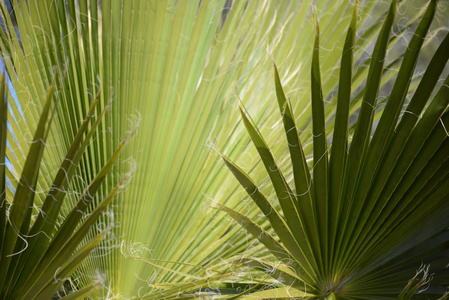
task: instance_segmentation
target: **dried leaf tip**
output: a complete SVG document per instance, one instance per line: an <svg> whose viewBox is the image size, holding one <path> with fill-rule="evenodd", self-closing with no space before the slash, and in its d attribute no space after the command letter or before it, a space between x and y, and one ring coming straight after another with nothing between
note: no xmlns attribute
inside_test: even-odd
<svg viewBox="0 0 449 300"><path fill-rule="evenodd" d="M101 95L101 88L99 88L94 100L95 101L99 101L99 99Z"/></svg>

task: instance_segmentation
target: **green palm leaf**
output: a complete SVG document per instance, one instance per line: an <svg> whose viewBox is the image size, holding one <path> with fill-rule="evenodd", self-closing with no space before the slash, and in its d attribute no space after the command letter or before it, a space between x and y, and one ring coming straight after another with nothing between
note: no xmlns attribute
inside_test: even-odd
<svg viewBox="0 0 449 300"><path fill-rule="evenodd" d="M2 111L1 135L2 143L2 184L0 192L2 196L2 213L1 217L3 225L1 239L0 262L2 266L0 273L0 294L3 299L29 299L33 298L48 299L55 295L66 278L72 274L82 262L102 240L108 229L98 234L85 245L80 247L94 224L98 221L102 213L112 201L123 183L115 188L86 219L82 224L78 226L83 216L82 208L86 206L86 195L82 198L79 205L74 208L61 226L55 226L66 191L67 185L73 177L73 171L86 148L103 115L96 121L88 132L88 126L93 116L89 115L80 129L67 155L63 161L52 186L48 193L40 214L37 218L32 215L33 203L38 192L36 185L42 165L42 160L51 122L54 117L53 101L55 90L55 85L50 86L40 118L24 166L19 182L14 191L14 198L11 204L6 201L5 169L6 145L8 137L6 129L7 125L8 106L4 75L1 82L1 93L4 103ZM86 192L90 200L94 198L99 187L111 170L112 165L117 161L121 148L119 148L91 185L97 188L87 188ZM86 295L94 290L94 285L69 296ZM89 113L93 113L94 103ZM59 275L61 279L55 280ZM57 208L51 210L52 206Z"/></svg>
<svg viewBox="0 0 449 300"><path fill-rule="evenodd" d="M304 252L305 258L317 272L311 272L290 252L290 259L299 261L301 269L295 271L295 283L287 281L286 285L311 294L308 298L347 299L424 299L441 296L447 292L447 246L449 242L447 234L448 220L443 217L449 210L447 201L449 180L447 164L449 156L447 128L449 100L449 83L447 77L436 93L432 93L449 59L447 44L448 34L440 44L409 102L404 106L418 57L436 10L436 1L430 1L401 60L401 67L395 75L395 81L385 106L378 110L374 109L385 72L384 61L387 51L397 3L393 0L375 45L353 138L348 141L349 121L351 114L351 87L356 77L352 75L353 50L357 12L356 5L343 50L340 73L338 100L329 162L327 158L326 109L323 102L319 55L319 30L316 24L316 37L313 50L311 92L313 131L313 165L308 167L312 176L310 185L302 157L306 151L291 132L297 129L275 67L275 87L289 146L293 178L297 191L312 186L309 193L310 203L302 196L294 199L303 205L297 214L299 220L285 219L285 225L273 224L275 220L267 215L259 200L264 198L248 175L225 158L226 164L271 222L273 231L278 238L279 248L293 244L295 233L307 231L314 234L304 234L300 247L308 245L311 252ZM254 125L249 126L249 117L243 114L243 121L263 163L269 166L273 165L274 157L261 152L260 148L269 149ZM262 234L251 229L246 224L258 225L256 219L238 213L223 206L219 206L257 238ZM273 178L273 168L267 168L273 189L287 189L289 183ZM276 268L266 266L260 269L284 284L284 276ZM288 216L290 208L282 205L286 198L277 192L280 209L276 214ZM379 115L378 123L373 125L374 118ZM272 247L261 241L273 253ZM272 231L266 230L263 234L267 235ZM298 280L305 285L301 288ZM250 194L257 188L255 195Z"/></svg>

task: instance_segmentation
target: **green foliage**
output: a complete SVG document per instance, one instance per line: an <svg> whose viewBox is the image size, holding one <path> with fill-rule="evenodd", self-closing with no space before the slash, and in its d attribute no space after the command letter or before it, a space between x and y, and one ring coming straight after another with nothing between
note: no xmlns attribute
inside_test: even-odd
<svg viewBox="0 0 449 300"><path fill-rule="evenodd" d="M287 187L291 175L276 174L273 178L283 184L276 192L295 191L305 211L315 211L314 194L307 192L315 174L310 172L313 135L310 130L312 111L325 109L319 127L329 130L334 119L336 102L331 95L337 88L339 51L344 45L345 29L351 20L352 10L349 0L317 0L285 1L259 0L117 0L99 1L12 0L13 14L9 14L4 1L0 1L0 8L3 25L0 35L1 60L9 75L17 98L9 103L11 136L6 152L10 165L5 169L6 177L13 185L17 185L31 145L29 141L36 127L45 102L44 94L54 80L57 87L58 103L36 185L40 192L51 186L60 164L90 110L92 99L99 90L95 114L105 113L103 120L81 158L70 185L74 190L82 191L86 182L92 182L127 135L130 116L141 115L141 127L121 156L134 158L138 165L133 180L111 203L112 213L99 216L100 224L114 224L93 255L88 257L73 276L80 290L90 289L93 278L104 278L104 283L94 297L102 298L145 297L151 299L176 297L182 291L190 293L203 287L212 295L216 288L231 286L236 279L245 284L253 273L236 273L225 264L234 255L250 249L259 258L268 253L229 218L223 218L205 202L210 199L239 211L246 208L251 219L257 219L259 212L241 198L238 183L226 170L211 148L223 149L235 162L250 170L256 183L263 180L266 175L253 150L248 147L249 139L233 111L240 95L248 110L258 123L274 124L278 119L275 101L260 101L273 95L277 91L270 86L272 62L276 60L289 98L301 100L285 106L301 135L302 148L292 147L296 190ZM325 263L328 255L311 251L325 241L318 230L336 237L339 232L329 225L338 221L329 219L328 227L318 217L296 209L295 197L290 197L280 205L295 209L288 213L288 220L304 227L302 231L291 232L281 212L269 217L279 221L276 229L291 240L290 249L312 279ZM352 90L356 91L348 108L338 109L351 115L358 109L371 60L365 56L380 28L377 11L388 4L384 1L360 1L358 20L360 38L354 41L356 69L352 77ZM320 108L320 103L307 101L311 88L309 74L313 41L312 10L320 17L320 46L327 51L320 62L322 75L321 90L330 103ZM261 144L275 144L272 156L286 158L287 149L279 146L283 133L275 126L262 128L266 141L260 140ZM328 170L320 163L320 172L329 173L328 190L342 187L342 160L330 158ZM411 17L401 24L388 42L389 51L407 37L407 29L413 27L422 10L414 9ZM97 195L86 210L86 215L120 183L120 176L109 176L97 190ZM386 64L380 86L385 90L400 60L395 57ZM67 196L60 209L62 216L67 217L79 199ZM127 160L123 159L113 165L113 175L119 175L128 171ZM42 207L46 194L37 193L34 201L35 207ZM10 206L15 195L12 189L6 187L6 200ZM269 225L266 221L251 227L254 232L267 229ZM258 200L267 212L273 210L263 195ZM340 135L353 134L352 129L340 126ZM327 141L321 137L318 152L325 151ZM345 153L347 141L342 140L339 152ZM86 235L87 240L95 239L95 230ZM314 94L320 96L319 84L314 84ZM332 217L333 208L330 204L326 211ZM293 110L301 114L300 118L293 118ZM424 44L432 45L433 38L428 38ZM292 141L299 136L288 132ZM284 168L288 158L278 164ZM305 248L301 241L311 243ZM207 277L218 280L213 284ZM295 295L305 294L288 290Z"/></svg>
<svg viewBox="0 0 449 300"><path fill-rule="evenodd" d="M34 131L44 102L43 95L54 79L58 88L58 105L47 147L37 186L40 191L51 186L54 174L89 109L94 94L100 91L96 112L102 111L107 105L111 105L89 147L80 160L83 172L77 172L73 182L73 189L82 190L85 182L91 182L127 134L130 116L141 114L141 124L135 138L123 152L123 157L133 157L137 163L137 170L127 188L114 199L111 208L116 226L111 229L110 236L80 268L76 275L80 287L88 285L99 274L106 279L98 298L142 296L156 293L157 288L165 284L182 284L191 279L204 278L209 267L219 265L223 259L245 250L248 244L245 233L234 226L232 220L218 217L205 201L210 197L234 208L241 207L238 187L211 148L225 149L232 158L253 155L246 152L248 140L233 111L237 100L236 91L247 100L246 105L261 120L274 121L276 116L269 113L276 103L260 103L259 99L274 92L267 83L271 81L272 59L282 67L291 84L298 88L294 94L302 100L308 92L307 78L303 75L310 65L309 52L314 29L309 26L311 7L324 14L320 23L324 37L322 45L328 49L340 47L344 31L340 31L350 19L348 0L292 1L251 0L234 1L217 0L152 0L68 1L38 0L24 1L12 0L13 14L9 14L4 2L0 1L0 9L4 27L0 34L0 48L3 62L18 100L9 102L10 110L18 122L9 122L15 139L10 139L11 147L5 151L11 165L6 171L7 178L16 185L30 145L26 142ZM119 181L118 175L105 181L92 203L98 203ZM324 65L330 78L336 76L336 56L333 51ZM359 22L366 22L376 1L366 1ZM360 47L369 45L378 26L376 22L365 35ZM125 158L113 166L113 174L123 174L128 168ZM62 215L68 215L76 200L68 197L61 209ZM309 114L310 104L301 100L294 108ZM336 84L332 80L322 83L330 90ZM110 216L100 216L100 222L110 224ZM304 118L300 128L306 128L311 118ZM39 207L45 199L39 194L35 200ZM12 191L6 189L8 202L13 198ZM278 140L278 134L272 134L267 141ZM248 164L256 168L258 163L254 160Z"/></svg>
<svg viewBox="0 0 449 300"><path fill-rule="evenodd" d="M426 299L443 295L448 289L447 265L449 220L445 216L449 211L449 161L448 137L449 77L445 78L442 85L437 84L449 58L449 33L443 40L432 58L411 99L407 99L409 88L421 49L435 13L437 1L430 1L402 57L402 61L385 105L378 108L378 94L388 67L384 65L398 3L393 0L376 41L365 82L362 101L358 103L351 94L355 77L352 71L357 17L356 4L342 52L336 108L331 125L327 122L320 68L320 31L317 22L311 69L311 89L313 152L312 168L308 165L291 104L285 95L278 72L275 66L275 88L290 153L292 181L284 175L271 150L247 112L241 108L243 122L268 174L277 199L277 203L272 203L245 172L228 158L222 155L226 165L263 213L271 228L264 227L262 220L249 217L223 205L217 205L236 221L275 256L273 261L244 256L241 261L252 267L265 272L287 287L272 291L288 298L287 289L307 293L306 298L333 299L398 299ZM357 117L357 121L353 126L349 124L349 117ZM258 294L260 298L267 297L269 291Z"/></svg>
<svg viewBox="0 0 449 300"><path fill-rule="evenodd" d="M94 111L98 101L98 96L93 102L66 155L61 161L61 165L50 188L47 190L45 200L41 207L34 207L34 201L38 192L36 184L42 165L42 159L54 113L55 84L51 85L48 91L43 109L24 164L18 185L14 187L13 193L14 197L11 202L6 200L6 178L5 165L7 137L15 137L7 132L8 107L5 75L1 81L1 91L2 103L0 131L1 146L0 151L0 182L1 207L0 250L0 298L5 299L50 299L58 290L64 282L77 268L95 247L97 247L110 228L103 228L99 233L94 229L96 223L128 178L126 177L100 202L90 214L86 213L89 206L117 160L125 142L121 145L103 168L83 192L76 204L60 225L61 209L65 196L69 193L71 181L80 162L81 157L86 150L103 117L103 112L96 117ZM89 285L67 296L68 300L84 296L101 286L99 282ZM93 230L95 232L93 238L85 240L88 233Z"/></svg>

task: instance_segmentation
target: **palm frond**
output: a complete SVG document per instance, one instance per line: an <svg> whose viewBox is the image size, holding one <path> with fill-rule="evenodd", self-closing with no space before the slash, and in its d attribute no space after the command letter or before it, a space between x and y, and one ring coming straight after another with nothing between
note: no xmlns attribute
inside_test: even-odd
<svg viewBox="0 0 449 300"><path fill-rule="evenodd" d="M391 4L374 48L358 115L353 138L349 139L349 118L353 116L351 94L355 77L352 72L353 54L357 9L356 5L344 45L341 63L337 104L329 162L325 118L328 107L324 106L323 89L320 72L319 31L317 24L311 69L311 96L313 131L313 163L307 170L301 162L306 150L297 137L297 129L276 68L274 76L276 92L290 151L292 173L297 193L293 193L287 180L279 180L278 169L267 145L254 124L250 126L248 112L242 113L242 119L268 173L273 189L286 192L276 194L279 206L271 204L280 220L267 216L264 196L246 173L223 156L225 163L270 221L272 229L263 231L264 237L272 233L279 245L274 248L263 241L262 233L251 229L264 220L243 215L223 206L218 206L237 221L273 253L276 262L297 261L301 269L294 269L295 282L284 282L285 276L273 267L265 267L260 269L291 288L313 294L312 298L341 299L417 299L440 296L447 293L447 232L448 220L442 216L449 211L447 200L449 180L447 164L449 157L447 132L449 99L448 77L433 94L449 58L448 44L449 34L441 42L410 100L406 102L417 60L436 11L436 1L430 1L400 61L400 68L394 75L394 84L385 105L380 109L375 108L385 72L384 62L388 49L397 3L393 0ZM295 240L295 231L304 239L296 242L304 256L299 259L292 253L280 260L273 249L289 249ZM294 210L283 205L287 198L302 210ZM296 220L288 217L293 211L298 211ZM317 272L310 272L309 265ZM312 175L309 183L308 171ZM379 121L374 124L375 115Z"/></svg>
<svg viewBox="0 0 449 300"><path fill-rule="evenodd" d="M76 167L103 115L102 113L88 132L88 126L94 116L90 115L86 118L61 165L39 213L37 217L32 214L37 188L37 183L51 123L54 118L54 104L55 84L50 86L45 101L18 184L14 191L14 197L10 204L6 196L5 151L8 137L7 128L8 103L6 93L5 75L1 82L1 94L3 101L1 132L2 145L1 154L3 159L1 179L2 183L0 193L2 200L1 218L3 227L0 242L0 262L2 266L0 273L0 294L3 299L22 299L39 298L48 299L55 295L65 281L100 243L110 228L106 228L82 245L89 232L128 178L124 179L96 208L93 213L86 217L85 209L95 196L98 189L117 160L123 144L86 190L76 206L72 210L61 226L57 226L61 205L68 190L68 185L72 179ZM99 284L95 284L69 296L71 297L90 294ZM95 100L91 109L92 114L96 102Z"/></svg>

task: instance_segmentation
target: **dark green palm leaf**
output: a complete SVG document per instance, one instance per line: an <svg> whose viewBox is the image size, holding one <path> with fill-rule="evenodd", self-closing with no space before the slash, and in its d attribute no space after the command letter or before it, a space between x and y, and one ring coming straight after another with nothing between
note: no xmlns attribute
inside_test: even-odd
<svg viewBox="0 0 449 300"><path fill-rule="evenodd" d="M60 210L76 168L91 139L103 117L102 111L92 125L90 121L95 118L94 110L97 100L93 102L88 116L84 121L65 157L43 204L41 212L36 218L31 213L36 192L36 182L42 166L42 159L51 121L54 117L53 101L55 85L50 87L46 100L24 167L19 184L15 190L14 199L9 207L6 201L5 168L5 152L7 137L7 119L8 109L5 86L5 79L3 75L0 92L3 97L1 124L1 179L0 194L2 198L1 220L3 225L0 237L1 252L0 289L2 299L49 299L56 293L67 277L71 275L83 261L101 241L110 228L105 229L83 244L93 227L121 188L129 180L127 175L97 206L95 210L86 217L85 212L87 206L111 171L128 139L125 140L86 190L78 204L66 218L62 225L57 225L57 219L61 217ZM94 284L69 295L69 298L84 296L98 288L98 284ZM84 217L83 223L79 224Z"/></svg>
<svg viewBox="0 0 449 300"><path fill-rule="evenodd" d="M319 57L319 30L317 30L312 62L312 75L313 165L310 170L311 180L305 167L304 149L299 141L291 108L284 94L278 72L275 67L275 87L289 145L293 178L297 191L308 191L293 200L298 201L296 215L299 220L287 218L282 222L266 214L267 208L277 206L262 204L261 199L265 199L251 179L239 168L225 159L226 164L248 192L256 189L257 195L252 197L270 221L279 241L279 249L284 245L289 250L295 232L301 232L312 253L303 252L310 266L318 266L315 273L305 269L295 271L295 283L289 286L315 295L309 298L344 299L421 299L445 297L449 282L448 269L449 221L445 216L449 211L449 139L447 129L449 125L449 78L441 84L437 93L433 92L449 59L448 36L440 43L410 101L406 100L419 54L436 11L437 1L430 1L400 61L402 66L395 75L395 81L385 106L379 110L375 108L385 69L384 62L394 21L397 1L393 0L375 46L360 108L353 139L348 139L352 103L358 98L350 95L354 78L352 72L357 6L350 24L342 55L337 107L329 161L324 118L326 109L323 101ZM249 117L243 114L243 120L265 166L272 166L275 158L259 150L269 148L249 122ZM256 222L225 207L218 206L241 223L257 226ZM273 169L266 167L275 191L289 185L287 181L273 178ZM282 282L283 274L266 263L261 269ZM286 198L277 193L282 211L275 215L290 214L282 203ZM262 234L242 225L247 230L256 237ZM288 253L293 261L297 259L293 253ZM299 287L297 279L308 287ZM376 117L378 124L372 123Z"/></svg>

